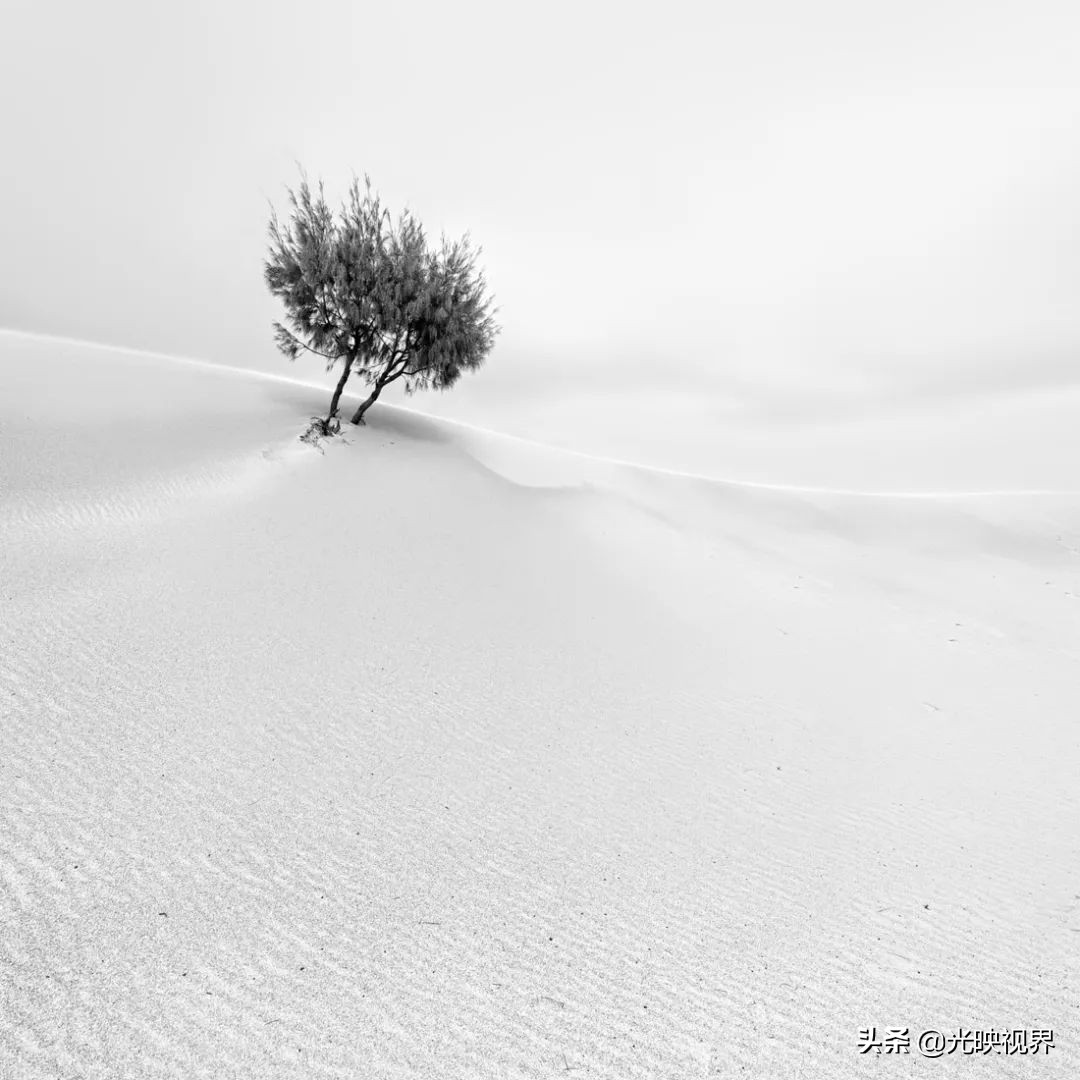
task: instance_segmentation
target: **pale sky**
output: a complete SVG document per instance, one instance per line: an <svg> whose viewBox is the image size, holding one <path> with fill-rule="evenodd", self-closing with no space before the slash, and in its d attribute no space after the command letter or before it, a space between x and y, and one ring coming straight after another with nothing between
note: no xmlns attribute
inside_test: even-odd
<svg viewBox="0 0 1080 1080"><path fill-rule="evenodd" d="M482 249L505 329L487 366L449 394L415 397L417 407L587 449L626 455L643 429L652 458L683 467L708 459L711 433L757 419L803 423L867 417L912 401L1071 385L1080 379L1080 95L1076 77L1080 8L1076 3L916 2L599 3L370 5L337 1L151 4L136 0L54 4L8 0L0 59L3 117L1 325L165 351L314 378L322 374L316 359L291 365L274 351L269 324L278 314L260 279L268 208L297 177L297 163L340 196L353 173L367 173L393 209L408 203L433 233L470 231Z"/></svg>

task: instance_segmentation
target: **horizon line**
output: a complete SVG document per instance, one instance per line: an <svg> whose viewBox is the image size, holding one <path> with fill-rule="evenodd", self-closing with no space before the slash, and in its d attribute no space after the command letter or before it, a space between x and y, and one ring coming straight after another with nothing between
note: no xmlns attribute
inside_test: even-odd
<svg viewBox="0 0 1080 1080"><path fill-rule="evenodd" d="M1008 489L969 491L875 491L783 484L722 477L600 455L563 447L456 419L435 415L413 407L391 402L379 402L385 407L414 415L435 423L448 424L484 435L511 440L554 453L571 455L587 461L726 486L798 494L870 498L919 499L947 499L952 498L1080 496L1080 492L1049 489ZM0 327L0 335L15 336L185 364L222 373L265 379L325 392L327 386L254 368L242 367L196 357L10 327Z"/></svg>

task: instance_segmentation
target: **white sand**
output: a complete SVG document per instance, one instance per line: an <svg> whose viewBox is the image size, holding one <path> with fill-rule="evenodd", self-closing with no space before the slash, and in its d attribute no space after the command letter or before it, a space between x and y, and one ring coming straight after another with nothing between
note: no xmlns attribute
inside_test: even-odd
<svg viewBox="0 0 1080 1080"><path fill-rule="evenodd" d="M552 452L387 407L321 455L296 441L306 418L326 406L322 389L154 358L0 335L0 1078L605 1077L1072 1077L1078 1072L1080 917L1080 497L1045 495L907 499L776 491L667 475ZM860 1057L858 1028L1054 1028L1057 1048L1038 1057Z"/></svg>

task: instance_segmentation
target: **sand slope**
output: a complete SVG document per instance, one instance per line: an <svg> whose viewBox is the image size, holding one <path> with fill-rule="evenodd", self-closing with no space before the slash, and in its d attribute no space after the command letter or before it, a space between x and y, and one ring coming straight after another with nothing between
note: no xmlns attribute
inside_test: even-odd
<svg viewBox="0 0 1080 1080"><path fill-rule="evenodd" d="M905 499L766 490L649 472L558 453L389 408L321 455L295 440L305 418L324 406L323 390L154 358L0 335L0 1077L645 1077L1074 1076L1078 1065L1080 497L1048 495ZM1053 1027L1058 1046L1047 1058L860 1058L856 1032L865 1027Z"/></svg>

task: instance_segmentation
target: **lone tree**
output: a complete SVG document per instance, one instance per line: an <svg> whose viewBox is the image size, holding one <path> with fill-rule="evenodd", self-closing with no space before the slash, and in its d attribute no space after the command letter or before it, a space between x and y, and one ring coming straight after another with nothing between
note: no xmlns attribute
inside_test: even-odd
<svg viewBox="0 0 1080 1080"><path fill-rule="evenodd" d="M293 361L304 351L324 358L330 371L340 362L343 368L321 427L323 435L336 428L339 401L351 374L358 374L372 390L350 419L358 425L386 386L400 379L407 395L422 389L448 389L464 371L478 369L490 351L499 330L477 254L467 237L453 242L443 238L438 248L430 247L420 222L407 210L394 221L366 179L363 189L355 179L336 217L327 204L321 183L314 194L305 178L297 190L288 189L291 214L284 224L273 213L269 224L270 248L263 270L267 286L286 308L285 322L274 324L276 344Z"/></svg>

